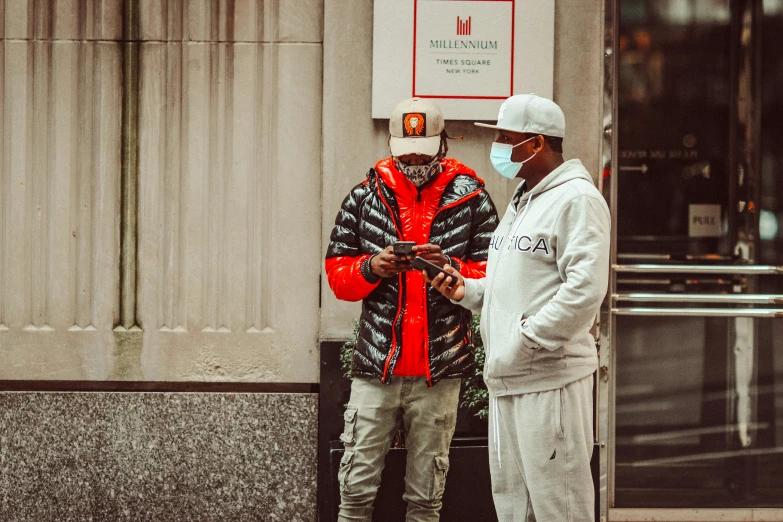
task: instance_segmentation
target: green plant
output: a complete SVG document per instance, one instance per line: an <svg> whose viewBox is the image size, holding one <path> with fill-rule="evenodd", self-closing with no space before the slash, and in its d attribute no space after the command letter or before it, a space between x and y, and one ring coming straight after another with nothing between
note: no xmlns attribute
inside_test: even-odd
<svg viewBox="0 0 783 522"><path fill-rule="evenodd" d="M489 405L488 394L483 378L483 371L485 363L485 352L480 333L480 314L474 314L471 321L472 339L475 349L475 365L470 375L464 380L461 405L466 408L474 412L475 416L481 419L486 419L488 416L488 407Z"/></svg>
<svg viewBox="0 0 783 522"><path fill-rule="evenodd" d="M473 412L475 416L481 419L486 419L488 415L488 393L483 380L483 371L485 360L485 353L479 330L480 314L474 314L471 323L472 339L475 349L475 365L469 376L464 379L462 394L461 406ZM352 379L351 366L352 353L358 339L359 322L354 320L353 336L351 340L345 342L341 347L340 356L341 367L346 378Z"/></svg>
<svg viewBox="0 0 783 522"><path fill-rule="evenodd" d="M340 361L343 374L347 379L352 380L353 377L352 372L352 354L358 340L359 324L359 320L354 320L352 340L347 341L341 346L340 355Z"/></svg>

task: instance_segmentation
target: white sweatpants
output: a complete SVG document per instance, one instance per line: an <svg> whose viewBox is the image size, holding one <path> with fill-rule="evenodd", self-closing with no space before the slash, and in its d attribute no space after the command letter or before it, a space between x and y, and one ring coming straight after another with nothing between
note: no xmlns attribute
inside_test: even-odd
<svg viewBox="0 0 783 522"><path fill-rule="evenodd" d="M594 492L590 464L593 447L593 416L592 397L593 379L592 375L559 389L542 392L490 398L489 439L490 465L493 498L499 522L594 522Z"/></svg>

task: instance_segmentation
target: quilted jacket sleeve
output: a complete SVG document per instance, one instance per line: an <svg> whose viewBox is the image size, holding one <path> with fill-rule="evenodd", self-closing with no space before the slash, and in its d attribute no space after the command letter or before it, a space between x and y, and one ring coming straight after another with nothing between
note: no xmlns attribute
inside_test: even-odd
<svg viewBox="0 0 783 522"><path fill-rule="evenodd" d="M329 284L335 295L339 299L349 301L358 301L364 299L378 286L380 279L372 274L369 269L370 254L363 254L360 248L359 225L361 203L368 190L365 183L353 189L344 200L335 220L335 225L332 231L325 261L325 267Z"/></svg>
<svg viewBox="0 0 783 522"><path fill-rule="evenodd" d="M478 279L485 277L489 244L493 233L498 224L498 218L496 209L488 193L484 189L472 202L475 206L471 228L471 236L467 258L463 260L452 257L452 265L466 278Z"/></svg>

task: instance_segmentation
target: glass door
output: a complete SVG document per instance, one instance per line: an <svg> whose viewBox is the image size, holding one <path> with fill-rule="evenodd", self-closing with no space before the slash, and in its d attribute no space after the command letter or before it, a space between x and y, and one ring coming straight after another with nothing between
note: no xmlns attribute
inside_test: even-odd
<svg viewBox="0 0 783 522"><path fill-rule="evenodd" d="M604 321L608 324L609 344L602 342L602 387L608 409L602 420L606 438L603 513L610 520L660 520L660 510L681 510L678 520L714 520L715 510L783 517L783 123L783 0L618 0L614 26L615 168L605 173L604 186L613 207L615 243L611 298Z"/></svg>

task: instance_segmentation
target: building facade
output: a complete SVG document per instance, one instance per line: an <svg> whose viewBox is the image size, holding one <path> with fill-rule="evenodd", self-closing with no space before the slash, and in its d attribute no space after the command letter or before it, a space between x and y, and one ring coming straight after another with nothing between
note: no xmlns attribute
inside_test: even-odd
<svg viewBox="0 0 783 522"><path fill-rule="evenodd" d="M387 121L371 118L373 2L369 0L0 0L0 415L0 520L317 520L317 464L318 408L324 392L320 353L349 338L359 305L336 301L322 276L323 255L340 201L378 159L387 156ZM611 202L614 229L612 286L602 314L596 440L600 461L600 518L610 520L729 520L781 520L783 407L781 362L778 215L780 151L781 56L775 37L783 19L780 0L571 0L555 4L554 96L569 120L564 155L581 159ZM505 208L516 184L492 173L487 134L447 116L451 154L478 171L499 209Z"/></svg>

